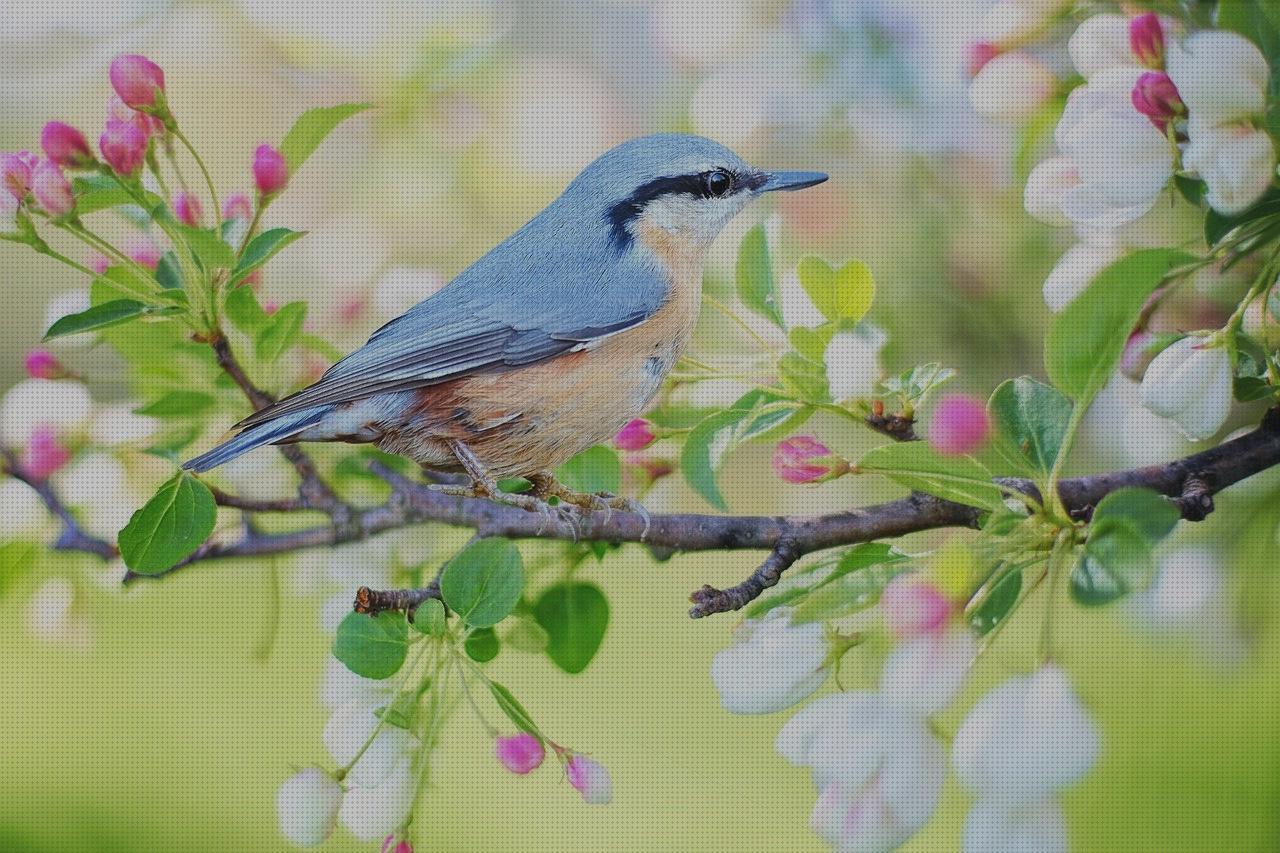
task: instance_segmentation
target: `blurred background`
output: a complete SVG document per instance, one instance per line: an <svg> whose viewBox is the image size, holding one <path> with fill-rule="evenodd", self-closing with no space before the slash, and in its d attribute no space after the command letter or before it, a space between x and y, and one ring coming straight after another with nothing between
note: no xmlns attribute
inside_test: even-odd
<svg viewBox="0 0 1280 853"><path fill-rule="evenodd" d="M344 352L447 280L551 200L579 169L614 143L651 131L676 130L710 135L762 167L822 169L831 182L747 212L717 242L707 286L730 293L736 246L749 226L767 223L790 321L810 310L786 279L801 254L865 261L879 285L871 318L889 333L881 362L890 373L935 360L960 370L954 387L986 395L1000 380L1026 372L1042 377L1043 281L1071 239L1024 214L1019 179L1038 153L1025 131L976 116L966 98L968 52L982 0L829 0L458 2L267 0L89 2L4 0L0 150L35 149L45 120L67 120L95 139L108 107L107 65L118 52L142 52L165 68L170 104L223 190L250 189L253 147L278 140L304 108L367 99L378 108L343 125L296 176L267 219L311 234L271 264L258 296L265 304L307 299L311 327ZM203 565L159 583L120 589L118 569L77 556L7 550L0 571L0 634L7 670L0 705L0 851L205 851L286 849L276 827L274 791L293 768L323 760L321 687L330 632L358 584L378 585L397 566L440 561L466 539L460 532L425 526L342 549L268 561ZM418 851L823 850L806 825L814 794L808 776L773 753L773 739L786 715L748 719L723 713L707 673L712 654L729 642L732 619L690 622L685 597L703 582L722 585L750 572L755 554L686 555L660 563L633 547L580 570L609 593L614 615L600 655L582 676L564 676L542 658L507 649L491 666L548 729L609 765L617 793L609 808L588 809L549 771L518 780L497 769L486 734L467 714L455 714L414 831ZM1265 475L1221 495L1218 514L1174 537L1154 589L1109 610L1067 609L1059 624L1063 660L1107 734L1100 767L1066 798L1078 850L1280 850L1280 644L1276 630L1277 476ZM22 356L86 287L71 271L0 243L0 392L22 380ZM1101 399L1088 424L1080 467L1147 464L1187 453L1191 445L1135 405L1134 387L1119 380ZM725 493L734 512L820 512L890 496L894 490L850 478L815 489L777 488L763 448L743 450L724 475ZM132 461L98 451L59 473L57 482L92 531L111 536L151 492L130 478ZM1039 608L1027 607L971 682L968 698L1029 664ZM20 483L0 483L0 541L47 541L51 528ZM125 390L108 350L71 345L58 354L88 381L103 418ZM954 850L968 798L951 782L938 818L909 850ZM288 488L290 474L269 455L227 474L246 492ZM1237 283L1205 280L1174 309L1186 317L1214 316ZM743 339L724 321L705 316L697 349L730 364ZM673 476L658 482L645 503L655 511L708 509ZM811 430L847 456L879 443L877 436L816 419ZM263 382L278 389L328 363L305 351ZM1173 207L1159 216L1164 240L1192 219ZM366 849L339 831L324 850ZM847 660L846 688L869 677Z"/></svg>

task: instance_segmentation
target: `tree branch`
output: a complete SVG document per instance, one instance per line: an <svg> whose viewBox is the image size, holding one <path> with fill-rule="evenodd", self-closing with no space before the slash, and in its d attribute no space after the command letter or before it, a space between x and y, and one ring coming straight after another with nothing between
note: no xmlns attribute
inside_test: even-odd
<svg viewBox="0 0 1280 853"><path fill-rule="evenodd" d="M24 483L36 492L50 513L60 521L63 530L52 546L58 550L87 552L98 556L105 560L118 556L118 550L113 544L86 533L47 481L33 478L24 471L17 456L11 449L0 449L0 473L5 473Z"/></svg>

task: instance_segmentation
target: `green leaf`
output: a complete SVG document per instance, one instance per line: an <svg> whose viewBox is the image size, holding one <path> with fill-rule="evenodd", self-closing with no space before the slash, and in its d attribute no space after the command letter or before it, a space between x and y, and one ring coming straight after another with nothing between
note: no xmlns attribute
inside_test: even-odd
<svg viewBox="0 0 1280 853"><path fill-rule="evenodd" d="M39 553L39 549L34 542L18 541L12 541L0 546L0 595L4 592L10 583L17 577L30 571L35 565Z"/></svg>
<svg viewBox="0 0 1280 853"><path fill-rule="evenodd" d="M214 405L215 398L202 392L190 391L171 391L153 402L141 408L134 410L135 414L157 417L187 417L197 415Z"/></svg>
<svg viewBox="0 0 1280 853"><path fill-rule="evenodd" d="M1017 602L1022 586L1022 568L1010 571L998 580L990 590L986 598L969 616L970 625L981 635L986 635L1007 617Z"/></svg>
<svg viewBox="0 0 1280 853"><path fill-rule="evenodd" d="M542 741L543 737L541 733L531 716L509 689L494 681L489 681L488 685L495 702L512 723L521 731L531 734Z"/></svg>
<svg viewBox="0 0 1280 853"><path fill-rule="evenodd" d="M617 493L621 485L621 464L617 453L607 446L597 445L578 454L567 461L556 472L557 479L570 490L588 494L602 492Z"/></svg>
<svg viewBox="0 0 1280 853"><path fill-rule="evenodd" d="M1060 390L1086 406L1108 381L1123 351L1124 346L1148 297L1164 280L1169 272L1195 260L1189 253L1171 249L1150 249L1133 253L1104 269L1093 281L1085 292L1054 317L1046 343L1046 366L1049 377Z"/></svg>
<svg viewBox="0 0 1280 853"><path fill-rule="evenodd" d="M550 641L547 631L533 619L517 614L507 621L508 627L503 633L501 639L504 644L521 651L538 654L545 652Z"/></svg>
<svg viewBox="0 0 1280 853"><path fill-rule="evenodd" d="M827 403L831 401L825 364L813 361L795 352L787 352L781 358L778 365L780 377L784 385L800 399L812 403Z"/></svg>
<svg viewBox="0 0 1280 853"><path fill-rule="evenodd" d="M157 494L135 513L118 537L121 555L128 567L139 574L155 574L163 572L194 552L212 532L216 514L216 505L212 494L206 486L185 472L181 472L161 486Z"/></svg>
<svg viewBox="0 0 1280 853"><path fill-rule="evenodd" d="M1109 603L1132 591L1144 588L1148 585L1154 572L1154 558L1150 541L1134 524L1116 520L1091 526L1089 539L1071 576L1071 592L1074 599L1085 606L1096 606Z"/></svg>
<svg viewBox="0 0 1280 853"><path fill-rule="evenodd" d="M797 272L801 284L818 310L830 321L850 324L860 320L871 306L875 293L874 283L869 269L859 261L849 261L837 271L820 258L810 256L801 260Z"/></svg>
<svg viewBox="0 0 1280 853"><path fill-rule="evenodd" d="M447 630L447 617L443 603L436 598L428 598L414 609L412 621L413 626L421 633L434 637L443 637Z"/></svg>
<svg viewBox="0 0 1280 853"><path fill-rule="evenodd" d="M272 321L270 316L261 307L252 289L248 287L240 287L227 292L225 307L227 316L236 327L245 333L256 338Z"/></svg>
<svg viewBox="0 0 1280 853"><path fill-rule="evenodd" d="M353 103L326 107L314 108L306 111L297 119L280 146L280 151L284 156L290 176L294 174L327 136L342 122L351 116L372 107L367 103Z"/></svg>
<svg viewBox="0 0 1280 853"><path fill-rule="evenodd" d="M159 294L158 282L150 277L144 278L130 267L119 265L107 268L95 281L110 288L126 298L140 297L145 300L154 300Z"/></svg>
<svg viewBox="0 0 1280 853"><path fill-rule="evenodd" d="M524 578L521 556L517 548L508 539L488 538L471 543L456 555L445 568L441 580L441 591L446 605L455 612L469 625L482 628L497 624L513 610L523 590Z"/></svg>
<svg viewBox="0 0 1280 853"><path fill-rule="evenodd" d="M1181 518L1180 513L1169 500L1153 490L1134 487L1125 487L1109 493L1098 502L1092 517L1093 525L1105 525L1117 521L1129 524L1145 537L1151 546L1157 544L1172 531Z"/></svg>
<svg viewBox="0 0 1280 853"><path fill-rule="evenodd" d="M1073 408L1071 401L1055 389L1024 376L1003 383L994 391L988 404L988 408L1002 435L1039 471L1046 474L1052 470L1062 445Z"/></svg>
<svg viewBox="0 0 1280 853"><path fill-rule="evenodd" d="M856 466L861 470L880 474L911 489L926 492L945 499L987 509L995 509L1003 506L1002 491L993 483L990 472L979 462L969 457L959 456L943 456L923 441L894 443L875 448L863 456Z"/></svg>
<svg viewBox="0 0 1280 853"><path fill-rule="evenodd" d="M418 696L406 694L399 696L391 703L374 710L375 716L386 721L390 725L410 731L415 730L419 714Z"/></svg>
<svg viewBox="0 0 1280 853"><path fill-rule="evenodd" d="M687 483L712 506L721 511L727 511L728 507L716 483L716 472L732 441L733 427L744 417L741 412L731 409L706 418L690 432L681 451L680 466Z"/></svg>
<svg viewBox="0 0 1280 853"><path fill-rule="evenodd" d="M467 638L463 646L468 656L477 662L483 663L494 659L499 653L501 648L500 643L492 627L474 630Z"/></svg>
<svg viewBox="0 0 1280 853"><path fill-rule="evenodd" d="M798 326L791 329L788 334L790 344L802 357L814 362L823 363L826 349L837 329L836 323L826 323L814 329Z"/></svg>
<svg viewBox="0 0 1280 853"><path fill-rule="evenodd" d="M73 334L112 327L149 315L161 316L177 312L178 308L157 309L135 300L125 299L117 299L93 306L87 310L79 313L65 316L56 321L44 335L45 340Z"/></svg>
<svg viewBox="0 0 1280 853"><path fill-rule="evenodd" d="M115 206L126 205L138 206L138 202L113 178L103 175L91 175L73 178L72 186L75 197L75 211L77 215L85 215ZM140 190L148 209L163 202L160 197L146 190Z"/></svg>
<svg viewBox="0 0 1280 853"><path fill-rule="evenodd" d="M246 248L229 279L228 285L233 287L261 267L289 244L304 236L306 232L294 231L284 228L275 228L262 233L253 238Z"/></svg>
<svg viewBox="0 0 1280 853"><path fill-rule="evenodd" d="M1239 213L1230 215L1222 214L1210 208L1206 213L1204 228L1205 239L1209 246L1215 246L1240 226L1266 218L1280 220L1280 190L1271 187L1261 199L1249 208Z"/></svg>
<svg viewBox="0 0 1280 853"><path fill-rule="evenodd" d="M887 393L899 395L905 405L916 406L930 391L952 379L957 374L954 369L945 367L935 362L915 367L897 376L883 380L880 384Z"/></svg>
<svg viewBox="0 0 1280 853"><path fill-rule="evenodd" d="M797 606L791 620L793 625L838 618L862 611L876 604L885 587L905 569L893 563L883 564L879 563L860 567L856 570L814 588Z"/></svg>
<svg viewBox="0 0 1280 853"><path fill-rule="evenodd" d="M182 288L182 275L178 260L173 251L167 251L161 257L155 271L155 277L163 289L181 292Z"/></svg>
<svg viewBox="0 0 1280 853"><path fill-rule="evenodd" d="M777 303L776 286L764 225L757 225L747 232L740 247L737 261L736 276L737 293L743 304L757 314L782 328L783 322Z"/></svg>
<svg viewBox="0 0 1280 853"><path fill-rule="evenodd" d="M598 651L609 621L609 606L606 598L598 587L585 582L565 582L549 587L539 598L534 608L535 620L548 634L547 654L558 667L569 673L578 673L584 670Z"/></svg>
<svg viewBox="0 0 1280 853"><path fill-rule="evenodd" d="M332 654L352 672L365 678L383 680L395 675L403 665L408 651L407 623L403 614L397 611L386 611L374 616L351 612L340 622L332 647Z"/></svg>
<svg viewBox="0 0 1280 853"><path fill-rule="evenodd" d="M837 557L818 560L793 569L787 575L796 585L757 600L744 610L744 615L748 618L759 616L779 606L790 604L852 573L878 566L890 567L911 559L887 543L871 542L852 546ZM806 578L820 572L826 572L818 581L808 584L803 583Z"/></svg>
<svg viewBox="0 0 1280 853"><path fill-rule="evenodd" d="M221 269L230 270L235 264L235 252L214 230L180 225L178 227L201 267L208 276L216 270Z"/></svg>
<svg viewBox="0 0 1280 853"><path fill-rule="evenodd" d="M280 308L275 314L269 315L269 322L256 334L255 351L258 359L269 362L273 361L289 348L296 340L304 322L307 308L306 303L300 301L290 303Z"/></svg>

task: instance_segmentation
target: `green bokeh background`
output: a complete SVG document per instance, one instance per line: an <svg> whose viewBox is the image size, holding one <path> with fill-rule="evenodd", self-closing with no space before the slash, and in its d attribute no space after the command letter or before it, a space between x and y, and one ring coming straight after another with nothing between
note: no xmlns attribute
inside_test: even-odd
<svg viewBox="0 0 1280 853"><path fill-rule="evenodd" d="M716 131L755 163L827 169L831 184L777 207L779 271L806 252L867 261L880 287L872 317L890 330L889 368L940 359L961 369L957 387L986 394L1003 377L1040 370L1039 342L1047 321L1039 286L1068 238L1028 221L1010 167L1017 135L968 115L961 91L935 92L949 57L887 24L962 40L966 5L931 1L852 4L871 11L819 47L798 37L790 4L742 1L706 14L704 39L672 39L691 25L676 5L632 2L481 3L424 10L424 4L172 3L153 0L89 10L67 2L15 10L24 22L1 41L6 51L0 150L32 147L43 120L63 117L96 135L108 91L105 70L115 52L141 50L166 67L173 106L224 187L245 186L251 147L279 137L303 107L372 98L379 112L338 132L272 211L273 222L311 230L328 250L271 271L263 295L324 305L369 292L385 269L403 264L451 275L547 202L578 168L608 144L653 129ZM82 557L47 553L30 572L0 582L0 632L6 671L0 695L0 851L269 851L286 849L276 829L275 788L294 768L322 761L325 711L316 698L329 644L315 616L326 595L293 589L294 561L206 565L123 593L91 581L102 568ZM592 754L611 768L616 798L607 808L585 808L550 764L526 779L501 772L482 728L463 710L453 715L413 830L417 851L824 850L806 824L815 794L807 773L788 766L771 747L787 713L748 719L723 712L707 673L712 655L729 642L732 619L688 620L685 599L700 583L729 584L751 569L756 554L684 555L659 564L633 546L579 570L609 593L613 618L600 654L583 675L565 676L540 657L506 649L490 667L554 736ZM1222 553L1231 618L1176 639L1138 631L1120 607L1088 612L1063 603L1056 625L1057 653L1105 733L1100 766L1065 796L1074 848L1083 851L1280 851L1280 651L1274 479L1219 500L1220 512L1188 535ZM0 247L0 389L19 380L21 354L38 340L47 297L80 283L15 247ZM894 494L882 485L841 482L810 491L777 488L762 448L736 456L724 488L735 512L821 512ZM51 575L72 578L94 638L88 650L54 645L27 630L26 600ZM952 731L973 699L1012 672L1029 669L1043 605L1028 601L942 723ZM969 798L950 780L938 815L909 851L954 851ZM107 353L68 353L102 400L123 392ZM704 93L721 76L742 104L735 121L713 123L697 109L722 102ZM1117 430L1102 423L1081 466L1124 463ZM319 310L321 328L342 347L355 346L377 323L369 314L344 327ZM818 419L811 429L848 454L875 445L876 439ZM719 242L711 276L723 280L742 230L771 211L751 211ZM706 317L699 347L722 355L739 345L727 324ZM664 483L652 499L656 510L706 509L677 483ZM1245 658L1229 664L1213 653L1217 632L1246 638ZM425 526L413 534L443 556L463 535ZM847 686L869 680L856 651L845 664ZM368 850L338 830L324 850ZM762 87L783 104L750 101ZM1187 312L1217 305L1212 291Z"/></svg>

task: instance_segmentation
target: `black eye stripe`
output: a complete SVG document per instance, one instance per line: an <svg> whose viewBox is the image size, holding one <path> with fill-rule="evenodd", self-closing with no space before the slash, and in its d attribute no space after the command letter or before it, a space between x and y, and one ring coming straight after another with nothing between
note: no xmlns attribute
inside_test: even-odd
<svg viewBox="0 0 1280 853"><path fill-rule="evenodd" d="M742 190L754 190L763 185L766 176L755 174L742 175L725 169L713 169L704 172L658 178L641 185L624 201L613 206L606 215L611 227L611 240L620 249L624 248L632 241L628 225L637 218L647 205L658 198L670 195L689 195L700 198L712 198L707 179L716 172L722 172L730 177L731 183L728 191L719 197L726 198Z"/></svg>

